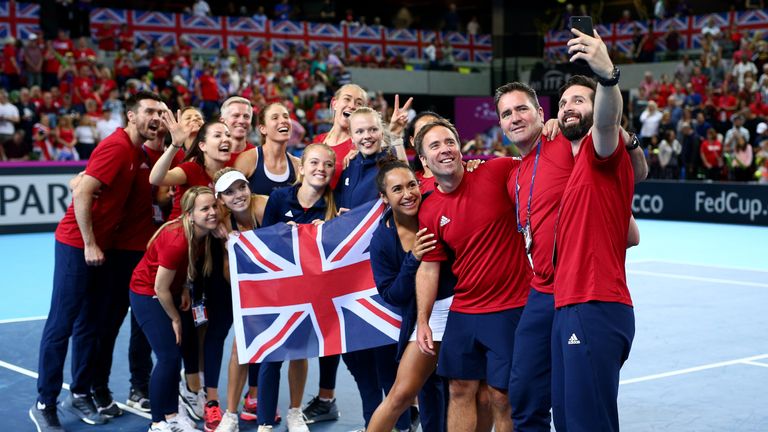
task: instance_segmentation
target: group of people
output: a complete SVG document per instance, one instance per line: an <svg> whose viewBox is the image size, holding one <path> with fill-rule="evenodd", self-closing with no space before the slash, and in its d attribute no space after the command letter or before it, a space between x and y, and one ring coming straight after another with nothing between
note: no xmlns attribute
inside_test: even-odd
<svg viewBox="0 0 768 432"><path fill-rule="evenodd" d="M291 360L288 369L289 406L285 417L289 432L304 432L312 422L335 420L340 416L335 401L336 374L341 358L355 379L362 402L365 431L410 430L416 398L423 430L549 431L551 408L557 430L618 430L617 401L619 370L628 356L634 333L634 317L624 269L625 249L640 242L630 208L634 182L644 178L648 169L637 139L620 129L622 98L617 86L620 74L600 37L575 31L568 45L572 61L586 60L598 80L575 75L562 89L557 120L545 125L535 92L524 83L509 83L496 90L495 103L501 129L523 155L522 159L500 158L464 167L458 131L438 113L426 112L407 122L411 99L401 105L398 96L387 127L378 112L367 107L367 93L354 83L340 87L330 101L334 124L297 158L285 151L292 127L288 108L276 101L258 112L259 147L247 142L253 109L249 100L235 95L222 103L220 118L206 119L195 107L172 112L157 94L141 91L126 101L127 125L98 143L84 172L72 180L73 202L56 230L55 269L51 307L41 341L37 400L28 414L40 431L63 430L56 411L68 345L72 339L72 384L60 407L88 424L102 424L122 414L108 387L115 339L130 304L131 321L129 406L152 413L149 431L196 431L200 420L204 431L238 431L238 419L258 421L260 432L268 431L282 419L277 407L281 362L239 365L233 344L227 376L226 410L222 411L218 386L225 339L233 321L225 239L229 233L278 224L320 224L378 197L389 206L371 240L370 257L374 280L383 299L402 310L403 323L398 344L320 358L318 395L302 406L309 361ZM408 165L403 146L407 140L417 150L416 172Z"/></svg>

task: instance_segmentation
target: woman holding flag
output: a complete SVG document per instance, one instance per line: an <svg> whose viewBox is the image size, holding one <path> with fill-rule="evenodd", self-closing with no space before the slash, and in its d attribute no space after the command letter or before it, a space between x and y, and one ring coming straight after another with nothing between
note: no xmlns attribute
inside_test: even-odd
<svg viewBox="0 0 768 432"><path fill-rule="evenodd" d="M306 147L300 161L297 183L293 186L274 190L271 194L264 211L263 222L264 227L280 223L307 223L320 224L337 216L337 211L330 183L334 175L336 163L336 155L333 149L324 144L315 143ZM257 418L260 424L259 430L265 430L275 424L279 387L281 362L268 362L261 365L259 376ZM291 360L304 363L303 374L297 373L301 368L291 367L289 371L290 393L290 405L286 418L289 432L309 432L300 406L306 380L306 360Z"/></svg>

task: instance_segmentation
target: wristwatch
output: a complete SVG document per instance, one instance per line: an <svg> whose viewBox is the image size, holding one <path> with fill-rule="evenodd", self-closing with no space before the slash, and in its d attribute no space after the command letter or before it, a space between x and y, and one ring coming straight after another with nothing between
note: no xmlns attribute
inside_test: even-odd
<svg viewBox="0 0 768 432"><path fill-rule="evenodd" d="M631 151L639 147L640 146L640 142L638 136L637 138L637 134L632 133L631 136L629 143L626 146L627 151Z"/></svg>
<svg viewBox="0 0 768 432"><path fill-rule="evenodd" d="M603 78L597 75L597 79L598 83L604 87L608 87L615 86L619 81L620 75L620 71L617 66L614 65L613 69L609 78Z"/></svg>

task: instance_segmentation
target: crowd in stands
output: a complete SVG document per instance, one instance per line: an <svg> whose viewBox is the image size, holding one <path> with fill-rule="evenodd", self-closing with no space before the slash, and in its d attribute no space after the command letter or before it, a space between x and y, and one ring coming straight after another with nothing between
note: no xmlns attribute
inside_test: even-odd
<svg viewBox="0 0 768 432"><path fill-rule="evenodd" d="M639 87L632 90L628 108L627 127L637 132L647 153L650 170L649 177L671 179L699 179L768 182L768 43L760 32L750 36L731 28L721 29L711 20L701 31L705 36L702 48L680 56L673 75L654 76L653 71L647 71Z"/></svg>

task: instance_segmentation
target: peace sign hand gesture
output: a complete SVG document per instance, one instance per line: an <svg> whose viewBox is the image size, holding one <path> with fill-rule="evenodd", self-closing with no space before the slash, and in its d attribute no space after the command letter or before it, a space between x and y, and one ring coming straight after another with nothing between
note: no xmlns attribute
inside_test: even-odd
<svg viewBox="0 0 768 432"><path fill-rule="evenodd" d="M393 112L389 127L390 133L394 136L402 136L403 132L408 120L408 111L413 101L412 97L408 99L401 108L399 104L399 96L397 93L395 96Z"/></svg>

